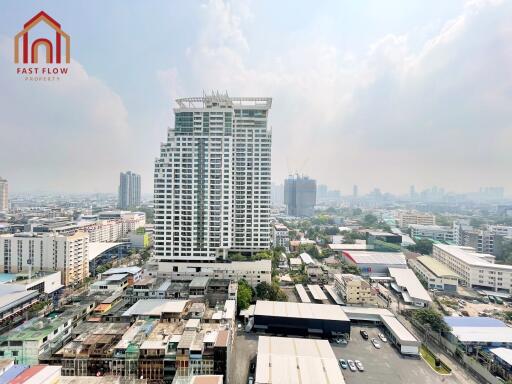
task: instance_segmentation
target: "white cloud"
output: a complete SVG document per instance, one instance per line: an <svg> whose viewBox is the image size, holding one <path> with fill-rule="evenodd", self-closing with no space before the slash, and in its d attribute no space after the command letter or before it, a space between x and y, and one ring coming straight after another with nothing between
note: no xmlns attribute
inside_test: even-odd
<svg viewBox="0 0 512 384"><path fill-rule="evenodd" d="M12 46L11 39L3 37L0 42L0 82L2 90L0 94L0 134L3 150L0 150L0 174L9 179L12 189L19 191L35 189L45 191L114 191L117 187L118 172L134 164L129 155L133 150L133 133L128 123L127 111L120 96L100 80L88 74L80 63L73 60L69 66L69 75L61 77L60 81L46 82L25 81L22 76L16 74L15 65L10 61Z"/></svg>
<svg viewBox="0 0 512 384"><path fill-rule="evenodd" d="M187 78L187 85L182 90L188 95L197 93L197 88L227 90L233 95L269 95L275 97L271 116L273 127L273 177L278 182L290 171L301 171L348 192L354 182L365 188L379 186L385 190L402 191L412 182L420 186L436 184L455 190L475 189L480 185L504 185L512 188L508 175L512 154L502 140L510 138L512 115L510 100L512 50L509 48L512 34L509 22L512 13L510 4L497 1L479 1L468 4L459 16L447 22L417 50L409 34L385 36L369 47L366 54L359 57L350 52L343 52L334 44L324 41L285 47L279 52L262 52L260 61L252 61L251 44L244 35L244 27L255 28L249 13L237 14L229 3L214 1L204 7L204 25L196 42L188 48L189 67L177 69L177 79Z"/></svg>

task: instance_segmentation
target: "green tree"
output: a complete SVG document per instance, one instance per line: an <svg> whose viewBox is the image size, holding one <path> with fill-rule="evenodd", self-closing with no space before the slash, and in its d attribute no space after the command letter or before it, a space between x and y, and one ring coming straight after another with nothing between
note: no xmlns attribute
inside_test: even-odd
<svg viewBox="0 0 512 384"><path fill-rule="evenodd" d="M419 239L416 243L416 244L408 246L407 249L411 250L413 252L419 253L424 255L428 255L432 254L433 244L432 240L426 239Z"/></svg>
<svg viewBox="0 0 512 384"><path fill-rule="evenodd" d="M376 225L378 221L378 217L370 213L369 213L365 215L362 221L362 224L367 227L372 227Z"/></svg>
<svg viewBox="0 0 512 384"><path fill-rule="evenodd" d="M246 280L242 279L238 281L237 302L238 310L242 310L247 309L250 305L252 301L253 297L253 291L252 287L248 284Z"/></svg>
<svg viewBox="0 0 512 384"><path fill-rule="evenodd" d="M440 332L449 332L450 328L443 318L441 313L429 308L418 309L413 311L412 317L420 323L424 325L429 325L433 331Z"/></svg>
<svg viewBox="0 0 512 384"><path fill-rule="evenodd" d="M347 273L356 275L360 275L361 273L360 269L356 266L351 264L346 263L348 262L343 261L340 266L342 273Z"/></svg>

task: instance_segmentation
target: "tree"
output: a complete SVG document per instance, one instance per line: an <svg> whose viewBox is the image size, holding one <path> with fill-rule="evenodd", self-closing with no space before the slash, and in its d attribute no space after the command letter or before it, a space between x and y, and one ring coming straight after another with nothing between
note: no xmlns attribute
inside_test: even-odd
<svg viewBox="0 0 512 384"><path fill-rule="evenodd" d="M408 246L407 249L411 250L413 252L419 253L424 255L428 255L432 254L433 244L434 243L430 240L426 239L419 239L416 243L416 244Z"/></svg>
<svg viewBox="0 0 512 384"><path fill-rule="evenodd" d="M377 216L374 215L370 213L369 213L365 215L362 221L362 224L367 227L371 227L377 224L378 220Z"/></svg>
<svg viewBox="0 0 512 384"><path fill-rule="evenodd" d="M278 282L274 280L271 285L265 282L259 283L256 287L256 292L258 299L264 300L277 301L287 301L287 295L283 292L279 286Z"/></svg>
<svg viewBox="0 0 512 384"><path fill-rule="evenodd" d="M450 328L443 318L440 313L432 309L426 308L414 310L412 317L420 323L424 325L430 326L433 331L438 332L449 332Z"/></svg>
<svg viewBox="0 0 512 384"><path fill-rule="evenodd" d="M253 297L253 291L252 287L248 284L246 280L242 279L238 281L237 302L238 310L242 310L247 309L250 305L252 301Z"/></svg>
<svg viewBox="0 0 512 384"><path fill-rule="evenodd" d="M342 273L354 274L355 275L360 275L361 273L360 269L357 266L346 263L348 262L343 261L340 266Z"/></svg>

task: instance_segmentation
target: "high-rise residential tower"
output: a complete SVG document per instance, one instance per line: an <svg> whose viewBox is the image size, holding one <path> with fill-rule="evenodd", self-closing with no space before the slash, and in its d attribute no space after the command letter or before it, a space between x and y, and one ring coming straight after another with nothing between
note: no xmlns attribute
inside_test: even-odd
<svg viewBox="0 0 512 384"><path fill-rule="evenodd" d="M316 202L316 194L317 190L316 185L316 181L305 176L297 175L292 175L285 180L284 189L284 200L287 207L287 213L289 216L302 217L306 217L313 216Z"/></svg>
<svg viewBox="0 0 512 384"><path fill-rule="evenodd" d="M7 180L0 177L0 212L3 211L7 211L8 209L8 184Z"/></svg>
<svg viewBox="0 0 512 384"><path fill-rule="evenodd" d="M139 206L141 201L141 179L139 175L129 171L125 173L120 172L120 182L118 192L118 207L122 209L133 208Z"/></svg>
<svg viewBox="0 0 512 384"><path fill-rule="evenodd" d="M160 157L156 159L154 183L155 231L154 240L155 256L161 261L183 260L196 261L211 261L218 257L226 258L228 251L250 253L269 248L270 242L271 162L271 132L267 125L268 113L271 107L271 98L238 98L216 93L210 96L178 99L175 114L175 127L169 129L167 142L162 144Z"/></svg>

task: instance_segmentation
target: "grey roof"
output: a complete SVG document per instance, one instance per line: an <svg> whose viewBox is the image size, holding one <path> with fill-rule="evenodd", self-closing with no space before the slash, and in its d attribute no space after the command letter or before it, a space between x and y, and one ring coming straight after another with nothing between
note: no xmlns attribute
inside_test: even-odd
<svg viewBox="0 0 512 384"><path fill-rule="evenodd" d="M189 285L189 288L206 288L210 279L210 277L204 276L199 276L193 278Z"/></svg>
<svg viewBox="0 0 512 384"><path fill-rule="evenodd" d="M427 302L432 302L431 297L418 279L415 274L411 269L405 268L389 268L390 276L394 278L398 286L407 290L407 293L414 301L415 299ZM404 299L406 296L404 294Z"/></svg>
<svg viewBox="0 0 512 384"><path fill-rule="evenodd" d="M163 313L182 313L188 301L186 300L177 300L177 301L161 299L146 299L144 300L140 300L122 314L122 316L144 315L151 316L159 316Z"/></svg>
<svg viewBox="0 0 512 384"><path fill-rule="evenodd" d="M311 319L332 320L342 321L350 321L339 305L323 304L301 303L286 302L266 301L257 300L254 313L255 316L266 316Z"/></svg>

